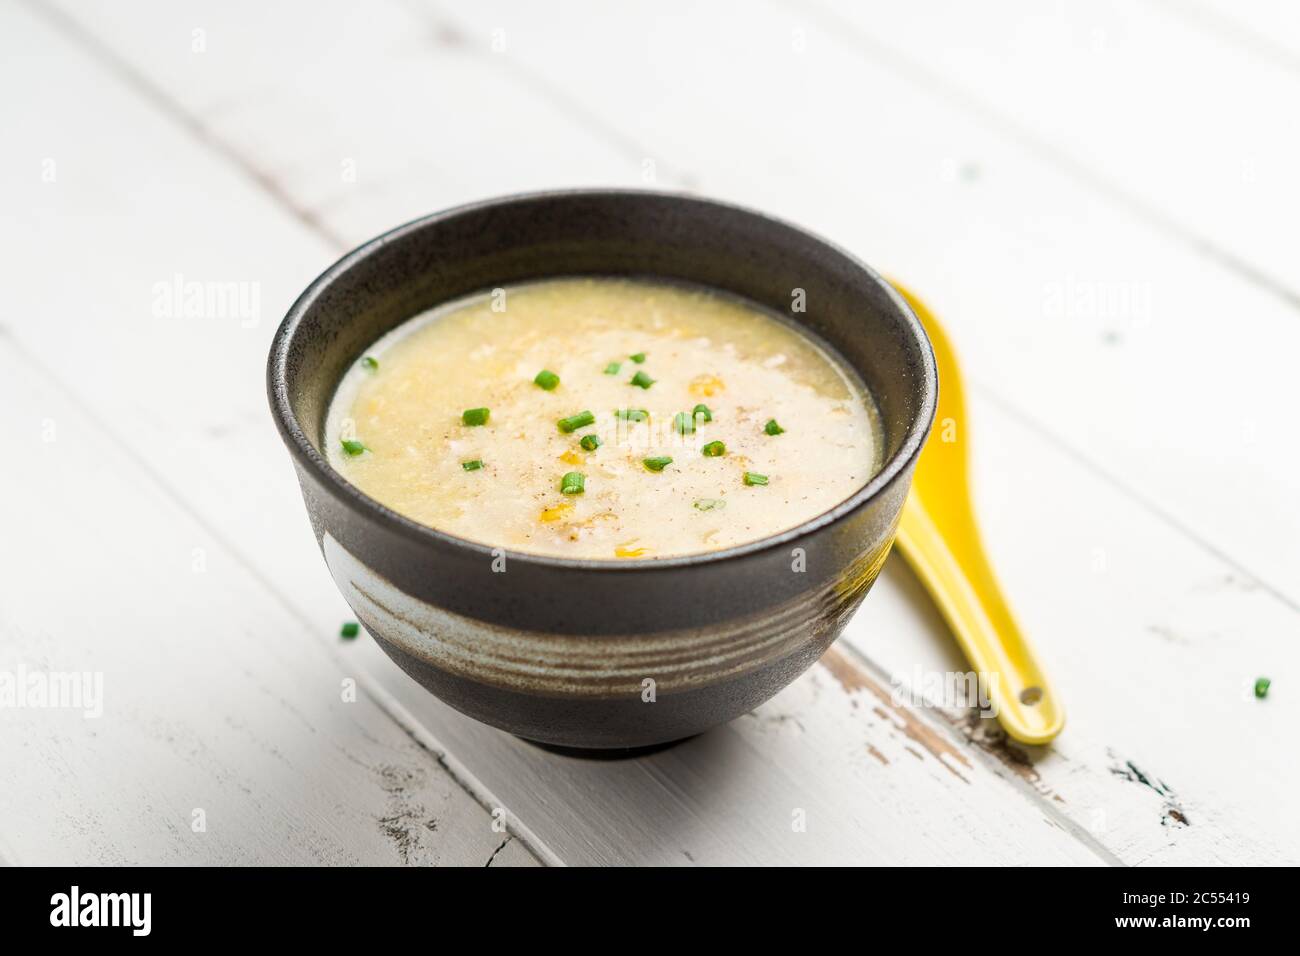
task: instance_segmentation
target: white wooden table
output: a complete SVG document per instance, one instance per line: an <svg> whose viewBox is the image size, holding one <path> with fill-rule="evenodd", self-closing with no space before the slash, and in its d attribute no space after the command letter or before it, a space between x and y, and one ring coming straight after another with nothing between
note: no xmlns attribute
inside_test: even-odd
<svg viewBox="0 0 1300 956"><path fill-rule="evenodd" d="M34 706L0 709L0 859L10 863L885 863L1208 864L1300 862L1295 734L1300 709L1300 446L1296 445L1300 323L1300 9L1281 0L1168 2L681 3L312 3L2 0L0 45L4 147L0 151L0 399L5 457L0 505L0 671L103 673L103 717ZM1055 747L1026 751L967 711L896 703L894 689L965 667L924 592L897 557L828 658L774 700L729 726L640 760L586 761L553 755L464 718L425 694L363 638L339 641L347 611L321 562L263 394L263 364L273 330L293 297L341 251L397 223L472 198L544 187L607 184L692 190L770 210L840 241L923 295L952 329L971 381L975 478L982 524L1005 585L1063 694L1070 722ZM211 298L190 308L167 291L191 283ZM1249 688L1261 674L1274 682L1263 702Z"/></svg>

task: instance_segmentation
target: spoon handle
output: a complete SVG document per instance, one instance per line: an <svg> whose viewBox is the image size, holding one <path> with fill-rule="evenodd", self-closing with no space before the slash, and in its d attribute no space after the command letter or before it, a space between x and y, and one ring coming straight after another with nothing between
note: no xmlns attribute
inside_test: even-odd
<svg viewBox="0 0 1300 956"><path fill-rule="evenodd" d="M906 501L896 539L901 551L923 582L981 680L981 687L1004 729L1015 740L1028 744L1047 744L1062 730L1065 713L1015 620L986 558L973 521L958 522L956 527L947 527L948 537L941 532L915 492Z"/></svg>

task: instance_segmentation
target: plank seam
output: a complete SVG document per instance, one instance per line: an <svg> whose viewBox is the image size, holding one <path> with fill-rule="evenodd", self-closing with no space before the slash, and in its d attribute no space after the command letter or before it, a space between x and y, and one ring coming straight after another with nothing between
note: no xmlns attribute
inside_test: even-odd
<svg viewBox="0 0 1300 956"><path fill-rule="evenodd" d="M1058 435L1031 416L1018 409L990 387L977 380L972 380L975 390L995 405L1008 418L1056 449L1082 469L1105 483L1140 506L1172 530L1200 547L1217 560L1239 573L1287 609L1300 614L1299 602L1205 538L1139 491L1123 482L1121 478L1092 461L1076 449L1060 439Z"/></svg>
<svg viewBox="0 0 1300 956"><path fill-rule="evenodd" d="M1100 173L1073 159L1067 151L1037 136L983 100L962 89L926 66L877 40L858 26L817 2L801 8L817 19L834 35L844 37L849 46L919 89L979 120L992 132L1131 214L1159 232L1275 297L1300 312L1300 293L1284 280L1260 268L1163 212ZM789 7L790 0L775 0Z"/></svg>
<svg viewBox="0 0 1300 956"><path fill-rule="evenodd" d="M193 114L105 43L69 15L54 5L33 0L24 0L26 6L73 45L79 47L128 88L158 110L202 145L214 151L237 169L262 192L302 225L330 244L339 256L351 247L351 243L329 229L315 212L296 203L271 175L260 169L233 146L218 136Z"/></svg>
<svg viewBox="0 0 1300 956"><path fill-rule="evenodd" d="M546 75L528 67L515 57L495 57L504 67L503 72L510 81L547 100L576 125L602 137L612 147L635 162L653 160L656 165L656 178L665 165L655 152L585 108L581 101L571 96L551 82ZM420 25L431 24L448 31L454 22L454 17L436 5L425 0L399 0L408 12ZM667 179L684 189L692 188L693 176L668 164Z"/></svg>
<svg viewBox="0 0 1300 956"><path fill-rule="evenodd" d="M1245 52L1266 58L1290 72L1300 74L1300 56L1247 25L1210 8L1196 0L1183 0L1171 3L1167 0L1147 0L1151 4L1218 40L1226 39Z"/></svg>
<svg viewBox="0 0 1300 956"><path fill-rule="evenodd" d="M417 718L364 669L359 682L385 713L398 724L409 737L423 749L491 816L498 810L502 810L507 822L507 839L495 849L486 866L512 837L519 839L530 852L547 866L562 867L568 865L543 840L502 802L476 775L460 762L426 725Z"/></svg>

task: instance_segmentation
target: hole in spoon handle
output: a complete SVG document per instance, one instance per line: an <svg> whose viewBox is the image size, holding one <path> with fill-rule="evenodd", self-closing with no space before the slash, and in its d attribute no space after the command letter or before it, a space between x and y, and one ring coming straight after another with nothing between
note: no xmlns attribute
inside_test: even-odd
<svg viewBox="0 0 1300 956"><path fill-rule="evenodd" d="M1020 691L1019 696L1021 703L1027 706L1033 706L1039 703L1043 697L1043 691L1041 687L1035 686L1029 686Z"/></svg>

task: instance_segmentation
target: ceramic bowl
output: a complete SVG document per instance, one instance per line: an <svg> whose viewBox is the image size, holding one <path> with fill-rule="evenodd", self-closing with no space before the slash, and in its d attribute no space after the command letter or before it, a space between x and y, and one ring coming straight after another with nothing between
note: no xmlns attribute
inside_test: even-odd
<svg viewBox="0 0 1300 956"><path fill-rule="evenodd" d="M395 663L436 696L472 717L531 740L573 748L637 748L690 736L748 712L786 686L822 655L867 593L889 551L916 460L935 414L937 382L933 354L918 320L886 281L850 254L791 224L745 209L692 196L619 190L582 190L514 196L467 205L411 222L364 244L322 273L292 306L276 335L269 358L268 383L271 409L295 465L311 524L330 571L360 621ZM447 300L509 284L565 275L620 275L686 280L737 294L783 314L837 351L863 379L881 411L885 451L883 468L851 498L795 528L756 542L707 554L642 561L571 560L493 549L414 523L366 496L328 465L322 446L326 410L339 380L372 342L403 321Z"/></svg>

